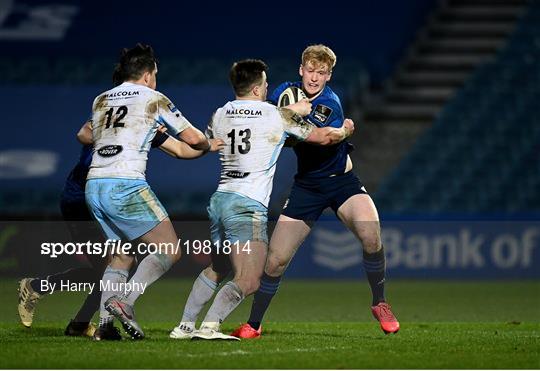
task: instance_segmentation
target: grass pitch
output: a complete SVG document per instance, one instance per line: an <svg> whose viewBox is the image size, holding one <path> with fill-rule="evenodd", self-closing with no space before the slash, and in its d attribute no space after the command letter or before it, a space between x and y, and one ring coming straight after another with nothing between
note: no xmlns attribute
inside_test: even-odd
<svg viewBox="0 0 540 371"><path fill-rule="evenodd" d="M95 342L82 338L67 338L62 335L64 327L81 302L82 294L62 293L49 296L38 303L35 321L31 329L24 328L16 321L17 283L13 280L3 280L0 286L0 368L191 368L458 368L540 368L540 281L481 282L415 281L389 281L387 295L401 323L401 331L395 335L385 336L369 312L370 294L366 282L334 281L303 281L285 280L267 315L263 337L257 340L234 342L181 341L169 339L168 334L178 321L191 285L191 280L164 279L155 283L137 303L137 318L148 336L144 341ZM251 302L250 298L224 323L223 330L231 330L247 318Z"/></svg>

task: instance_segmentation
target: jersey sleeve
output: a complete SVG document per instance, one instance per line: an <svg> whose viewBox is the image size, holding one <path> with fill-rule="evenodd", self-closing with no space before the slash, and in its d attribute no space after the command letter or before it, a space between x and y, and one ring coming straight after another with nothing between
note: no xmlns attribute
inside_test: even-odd
<svg viewBox="0 0 540 371"><path fill-rule="evenodd" d="M279 97L284 90L289 87L293 85L293 83L291 82L285 82L281 84L280 84L272 93L267 100L270 104L277 105L279 98Z"/></svg>
<svg viewBox="0 0 540 371"><path fill-rule="evenodd" d="M188 128L193 126L182 114L166 96L160 94L158 99L158 103L157 116L156 121L160 124L164 125L167 129L168 133L172 136L176 137L179 133Z"/></svg>
<svg viewBox="0 0 540 371"><path fill-rule="evenodd" d="M159 131L157 131L151 143L151 147L154 148L156 148L162 145L169 137L170 136L165 133L163 133Z"/></svg>
<svg viewBox="0 0 540 371"><path fill-rule="evenodd" d="M303 118L291 110L286 108L278 108L279 113L283 124L283 130L289 135L291 135L298 139L304 141L311 133L315 127L307 122L303 120Z"/></svg>
<svg viewBox="0 0 540 371"><path fill-rule="evenodd" d="M214 122L217 112L218 111L214 112L210 120L206 129L205 134L208 139L213 139L215 138L214 133Z"/></svg>
<svg viewBox="0 0 540 371"><path fill-rule="evenodd" d="M309 121L313 122L316 126L322 127L326 126L338 128L342 126L344 118L342 109L341 104L339 100L333 99L325 99L316 102L313 106L312 111L308 117Z"/></svg>

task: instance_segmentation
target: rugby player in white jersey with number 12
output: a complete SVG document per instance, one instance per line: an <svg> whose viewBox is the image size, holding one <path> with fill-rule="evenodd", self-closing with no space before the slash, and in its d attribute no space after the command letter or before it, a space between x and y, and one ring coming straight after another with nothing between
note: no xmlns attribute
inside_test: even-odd
<svg viewBox="0 0 540 371"><path fill-rule="evenodd" d="M123 49L118 67L123 83L116 87L97 96L93 103L92 130L94 153L88 175L85 193L87 205L109 239L128 241L137 239L144 243L177 245L178 238L164 208L146 182L145 175L148 153L159 126L165 126L171 136L180 138L187 157L193 158L204 155L207 151L220 149L219 140L209 142L203 133L191 125L167 97L155 90L156 84L157 64L151 47L139 44L131 49ZM119 338L112 325L115 316L120 321L128 334L135 339L143 339L144 333L135 320L133 306L135 301L146 287L163 275L180 257L180 251L168 251L147 256L142 260L130 281L126 284L128 272L134 261L133 255L116 254L105 271L102 281L107 288L102 293L100 317L100 325L93 337L97 340L115 340ZM124 292L113 291L122 284L131 290Z"/></svg>
<svg viewBox="0 0 540 371"><path fill-rule="evenodd" d="M213 248L213 264L201 272L195 282L185 307L181 322L170 334L171 338L182 339L190 338L211 339L238 339L219 332L221 324L243 299L257 290L264 266L267 252L267 208L272 188L277 159L287 137L292 136L301 141L323 145L333 145L347 138L354 130L353 121L345 119L341 128L317 128L300 118L311 111L311 105L307 99L285 108L280 108L265 102L267 93L266 63L259 60L243 60L233 64L229 77L237 99L229 102L217 110L207 130L207 136L211 138L222 138L226 145L220 150L221 168L221 178L217 191L212 195L208 209L210 219ZM202 323L199 331L195 331L195 322L203 306L211 299L224 275L218 266L223 259L230 258L235 278L225 284L218 292Z"/></svg>

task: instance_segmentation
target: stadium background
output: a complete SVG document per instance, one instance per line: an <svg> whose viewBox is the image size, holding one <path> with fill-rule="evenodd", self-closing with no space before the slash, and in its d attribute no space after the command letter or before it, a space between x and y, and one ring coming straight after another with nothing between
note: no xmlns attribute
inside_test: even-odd
<svg viewBox="0 0 540 371"><path fill-rule="evenodd" d="M535 1L400 1L360 2L351 13L336 8L288 4L286 12L246 3L231 8L227 5L200 7L163 3L148 8L145 2L50 1L2 1L0 20L0 97L3 127L0 152L0 213L3 219L0 273L6 274L39 273L74 263L68 258L53 261L36 253L40 242L48 239L44 223L59 224L58 197L67 174L78 158L79 146L73 135L90 114L92 97L109 87L111 71L121 47L129 47L140 41L153 45L160 60L158 89L168 95L194 124L203 130L214 109L232 97L226 75L233 60L249 57L263 58L269 63L271 88L280 81L297 79L299 57L306 44L322 42L331 46L339 57L331 85L342 98L346 115L354 119L358 128L353 138L355 169L372 194L381 215L390 277L507 278L540 277L540 260L538 219L540 208L540 129L536 100L540 87L540 27L540 6ZM195 161L176 161L155 150L149 158L148 180L174 219L197 226L177 229L182 238L207 239L205 206L218 181L218 157L210 155ZM303 277L362 277L360 244L326 213L296 258L287 275ZM287 196L295 170L295 156L285 148L279 162L271 204L271 214L275 219ZM175 268L176 273L193 274L207 260L193 256ZM21 221L41 221L30 227Z"/></svg>
<svg viewBox="0 0 540 371"><path fill-rule="evenodd" d="M271 88L280 81L297 79L298 58L306 44L322 42L331 46L339 57L331 85L342 98L346 114L356 121L353 158L355 169L373 196L383 221L383 231L390 277L503 278L540 277L540 263L538 218L540 209L540 129L536 104L539 90L540 8L535 1L436 1L432 0L361 2L350 12L345 8L288 4L286 11L245 3L200 7L162 3L147 6L145 2L55 1L3 1L0 8L0 98L4 131L0 144L0 197L2 274L41 273L73 264L70 258L51 260L36 253L40 242L47 240L47 223L59 224L58 197L67 174L78 158L79 146L73 135L90 114L92 97L109 87L111 71L121 47L129 47L140 41L153 45L159 58L158 89L168 95L194 124L203 130L214 109L232 97L226 74L232 61L252 56L268 61ZM211 155L195 161L176 161L155 150L149 161L148 180L175 220L195 223L189 238L207 239L205 206L218 181L219 158ZM361 245L335 221L333 214L325 214L296 258L287 275L303 277L361 277ZM275 219L287 196L296 167L293 151L285 149L280 157L271 203L271 214ZM192 255L173 271L192 275L207 260ZM40 221L32 226L20 221ZM183 225L179 225L178 233L183 237Z"/></svg>
<svg viewBox="0 0 540 371"><path fill-rule="evenodd" d="M530 0L394 0L283 4L186 2L19 0L0 0L0 103L3 134L0 138L0 301L0 367L27 368L435 368L539 368L540 285L540 116L536 103L540 90L540 2ZM214 109L233 97L226 76L232 61L251 56L268 61L271 88L283 80L295 80L301 52L310 43L327 43L339 55L331 86L341 96L346 114L356 121L354 167L372 195L381 215L388 269L387 294L403 328L397 336L383 338L369 311L370 294L361 264L361 245L329 214L325 214L294 259L266 319L265 336L257 342L197 344L172 342L166 336L179 317L193 278L207 262L205 255L187 255L137 303L137 315L149 337L144 343L107 345L61 336L64 327L85 293L52 295L39 304L33 329L23 329L15 313L17 278L54 272L83 262L68 256L52 259L38 254L42 241L70 240L59 214L58 199L64 180L80 154L74 134L89 115L93 97L110 86L111 72L121 47L131 47L137 42L153 44L159 59L158 89L168 95L194 124L203 130ZM149 155L148 180L176 222L176 229L182 239L208 239L205 206L218 181L218 158L210 155L196 161L177 161L155 150ZM293 151L284 149L280 158L271 201L271 215L275 220L286 198L296 168ZM247 300L223 325L227 332L247 317L251 301Z"/></svg>

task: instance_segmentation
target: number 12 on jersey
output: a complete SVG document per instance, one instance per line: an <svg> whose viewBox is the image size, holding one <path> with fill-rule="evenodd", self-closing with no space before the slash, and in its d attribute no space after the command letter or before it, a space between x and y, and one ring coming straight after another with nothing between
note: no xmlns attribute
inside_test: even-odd
<svg viewBox="0 0 540 371"><path fill-rule="evenodd" d="M117 110L115 116L116 114L116 118L113 124L113 128L116 127L124 127L125 123L120 121L127 115L129 109L125 106L120 106ZM105 126L105 128L109 128L111 124L112 116L113 118L114 107L112 107L104 113L107 117L107 120Z"/></svg>

